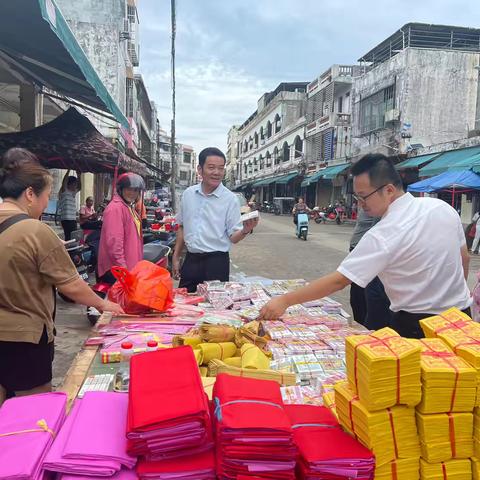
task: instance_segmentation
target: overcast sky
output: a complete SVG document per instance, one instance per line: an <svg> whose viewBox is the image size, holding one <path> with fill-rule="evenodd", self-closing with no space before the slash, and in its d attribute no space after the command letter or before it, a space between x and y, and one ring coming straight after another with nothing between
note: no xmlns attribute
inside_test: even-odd
<svg viewBox="0 0 480 480"><path fill-rule="evenodd" d="M207 146L218 146L224 150L229 127L242 123L256 108L258 99L264 92L273 90L282 81L311 81L335 63L345 64L356 63L357 59L408 22L419 22L478 27L480 5L477 0L351 0L177 0L177 141L192 145L198 151ZM159 117L162 128L170 131L171 108L170 73L170 0L139 0L140 38L141 57L139 70L144 76L151 98L158 106Z"/></svg>

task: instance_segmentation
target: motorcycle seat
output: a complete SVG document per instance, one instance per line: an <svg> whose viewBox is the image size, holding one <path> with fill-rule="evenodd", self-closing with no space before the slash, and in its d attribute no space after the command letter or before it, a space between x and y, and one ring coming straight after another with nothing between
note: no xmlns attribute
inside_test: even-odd
<svg viewBox="0 0 480 480"><path fill-rule="evenodd" d="M150 243L143 246L143 259L153 263L157 263L161 259L166 256L169 252L170 248L161 244L155 243Z"/></svg>

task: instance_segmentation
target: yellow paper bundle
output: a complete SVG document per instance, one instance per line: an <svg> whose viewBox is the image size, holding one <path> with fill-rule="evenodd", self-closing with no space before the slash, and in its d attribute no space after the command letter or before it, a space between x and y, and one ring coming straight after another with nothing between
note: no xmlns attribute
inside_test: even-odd
<svg viewBox="0 0 480 480"><path fill-rule="evenodd" d="M208 367L210 376L214 377L221 373L225 373L236 376L254 378L264 380L270 380L275 381L281 385L288 386L296 385L296 375L293 373L276 370L245 369L227 365L221 360L213 359L215 360L210 361Z"/></svg>
<svg viewBox="0 0 480 480"><path fill-rule="evenodd" d="M235 344L231 342L223 342L221 343L202 343L197 345L194 349L200 350L202 355L202 359L201 364L208 365L208 362L214 359L219 359L221 360L235 356L237 348Z"/></svg>
<svg viewBox="0 0 480 480"><path fill-rule="evenodd" d="M430 338L419 340L411 340L422 348L421 359L422 399L416 409L422 413L467 412L471 412L475 404L477 387L476 371L465 360L454 354L450 348L441 340L437 338Z"/></svg>
<svg viewBox="0 0 480 480"><path fill-rule="evenodd" d="M172 340L172 346L177 347L177 346L188 345L194 347L201 343L202 341L201 337L197 335L175 335Z"/></svg>
<svg viewBox="0 0 480 480"><path fill-rule="evenodd" d="M375 470L375 480L415 480L419 478L419 457L413 457L415 458L398 459L380 466L377 466Z"/></svg>
<svg viewBox="0 0 480 480"><path fill-rule="evenodd" d="M239 368L241 368L242 360L240 356L234 356L236 357L226 358L222 361L227 365L232 366Z"/></svg>
<svg viewBox="0 0 480 480"><path fill-rule="evenodd" d="M197 365L201 365L203 361L203 353L201 350L197 349L193 349L193 351Z"/></svg>
<svg viewBox="0 0 480 480"><path fill-rule="evenodd" d="M203 342L213 342L217 343L222 342L233 342L235 337L236 328L226 325L206 324L202 324L199 329L199 335Z"/></svg>
<svg viewBox="0 0 480 480"><path fill-rule="evenodd" d="M454 306L438 315L428 317L420 321L420 325L424 333L427 338L433 338L437 337L439 333L443 332L451 328L456 328L463 327L468 322L473 321L470 317Z"/></svg>
<svg viewBox="0 0 480 480"><path fill-rule="evenodd" d="M199 369L201 377L207 377L208 372L208 368L204 366L199 366Z"/></svg>
<svg viewBox="0 0 480 480"><path fill-rule="evenodd" d="M235 337L235 342L239 348L246 344L253 344L259 347L260 349L265 350L268 342L269 338L265 333L261 322L257 321L252 321L245 324L237 330ZM269 355L269 352L266 353Z"/></svg>
<svg viewBox="0 0 480 480"><path fill-rule="evenodd" d="M326 406L338 420L338 415L336 410L335 397L335 393L334 391L330 391L325 393L322 395L324 406Z"/></svg>
<svg viewBox="0 0 480 480"><path fill-rule="evenodd" d="M453 459L461 459L473 456L473 413L454 413L432 414L428 415L417 412L417 423L422 453L422 458L431 463L436 463Z"/></svg>
<svg viewBox="0 0 480 480"><path fill-rule="evenodd" d="M394 460L399 459L420 457L420 449L415 418L415 409L402 405L374 412L369 412L357 398L347 382L340 382L335 385L335 403L339 421L344 428L355 435L361 443L371 450L375 454L377 466L381 466Z"/></svg>
<svg viewBox="0 0 480 480"><path fill-rule="evenodd" d="M359 335L346 337L346 350L347 376L350 384L359 397L362 403L368 410L373 411L388 408L398 404L402 404L413 407L421 401L420 359L420 347L407 339L401 337L393 330L389 328L384 328L369 335Z"/></svg>
<svg viewBox="0 0 480 480"><path fill-rule="evenodd" d="M266 370L270 368L270 361L264 353L256 346L252 344L244 344L241 348L241 368L252 369L261 369Z"/></svg>
<svg viewBox="0 0 480 480"><path fill-rule="evenodd" d="M429 463L422 458L420 461L420 480L472 480L472 465L469 459L450 460L445 462L437 463Z"/></svg>
<svg viewBox="0 0 480 480"><path fill-rule="evenodd" d="M478 459L478 457L473 457L471 458L472 466L472 476L473 480L480 480L480 462Z"/></svg>
<svg viewBox="0 0 480 480"><path fill-rule="evenodd" d="M474 411L474 427L473 431L474 443L474 454L476 458L480 458L480 408L476 407Z"/></svg>

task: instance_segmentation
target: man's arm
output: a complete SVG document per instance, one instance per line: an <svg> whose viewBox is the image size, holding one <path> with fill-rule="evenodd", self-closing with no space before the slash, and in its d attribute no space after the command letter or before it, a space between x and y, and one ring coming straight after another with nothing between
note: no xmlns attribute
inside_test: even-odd
<svg viewBox="0 0 480 480"><path fill-rule="evenodd" d="M235 232L230 236L230 241L234 244L235 244L246 238L247 235L251 233L258 223L258 218L254 218L256 219L251 219L244 222L243 224L243 228L242 229Z"/></svg>
<svg viewBox="0 0 480 480"><path fill-rule="evenodd" d="M460 253L461 251L462 263L465 280L468 280L469 270L470 257L467 246L466 244L461 247Z"/></svg>
<svg viewBox="0 0 480 480"><path fill-rule="evenodd" d="M289 306L295 305L322 298L343 289L351 283L349 279L337 271L335 271L320 278L312 282L308 285L302 288L275 298L271 300L261 309L260 313L259 320L274 320L279 318Z"/></svg>
<svg viewBox="0 0 480 480"><path fill-rule="evenodd" d="M180 225L176 235L176 241L172 258L172 271L174 279L178 279L180 275L180 258L184 249L185 244L184 239L184 234L183 227L184 226Z"/></svg>

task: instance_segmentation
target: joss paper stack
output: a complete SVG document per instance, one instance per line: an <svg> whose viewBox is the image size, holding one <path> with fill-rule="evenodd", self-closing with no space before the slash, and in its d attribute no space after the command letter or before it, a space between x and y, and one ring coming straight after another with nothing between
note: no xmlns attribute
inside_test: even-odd
<svg viewBox="0 0 480 480"><path fill-rule="evenodd" d="M424 333L427 338L433 338L437 337L439 333L443 332L451 328L461 328L466 325L467 322L472 322L471 318L454 306L438 315L428 317L420 321L420 325Z"/></svg>
<svg viewBox="0 0 480 480"><path fill-rule="evenodd" d="M474 442L474 453L475 457L480 458L480 408L478 407L474 409L474 428L473 432Z"/></svg>
<svg viewBox="0 0 480 480"><path fill-rule="evenodd" d="M335 391L333 390L334 391L325 392L323 395L323 404L330 410L337 420L338 420L338 414L336 410L335 397Z"/></svg>
<svg viewBox="0 0 480 480"><path fill-rule="evenodd" d="M388 463L376 467L375 472L375 480L415 480L419 478L419 458L407 458L405 459L398 459Z"/></svg>
<svg viewBox="0 0 480 480"><path fill-rule="evenodd" d="M82 400L77 400L72 410L45 459L43 466L45 470L67 474L71 473L89 476L112 476L123 468L132 469L136 462L136 458L127 454L126 449L127 442L125 436L128 397L124 394L111 392L86 392Z"/></svg>
<svg viewBox="0 0 480 480"><path fill-rule="evenodd" d="M419 345L422 349L421 360L422 399L416 410L423 413L466 412L470 412L474 409L477 387L476 371L463 359L458 356L440 339L429 338L420 340L411 340Z"/></svg>
<svg viewBox="0 0 480 480"><path fill-rule="evenodd" d="M236 377L222 373L217 378L213 391L214 412L217 444L217 475L220 480L234 480L243 475L261 479L284 480L294 480L295 459L297 452L294 444L290 421L284 410L280 388L276 382Z"/></svg>
<svg viewBox="0 0 480 480"><path fill-rule="evenodd" d="M208 365L209 361L214 359L218 359L222 360L236 356L237 346L232 342L222 342L220 343L201 343L195 346L195 350L199 353L199 358L200 364Z"/></svg>
<svg viewBox="0 0 480 480"><path fill-rule="evenodd" d="M234 327L227 325L220 325L202 324L199 329L199 334L203 342L229 342L234 341L236 330Z"/></svg>
<svg viewBox="0 0 480 480"><path fill-rule="evenodd" d="M420 347L406 339L401 337L393 330L389 328L384 328L369 335L354 335L346 338L346 353L347 375L350 384L359 397L364 407L371 411L383 409L402 404L412 407L418 404L421 399L420 361Z"/></svg>
<svg viewBox="0 0 480 480"><path fill-rule="evenodd" d="M12 398L6 401L0 409L0 478L14 480L39 480L43 478L42 465L45 456L52 444L55 436L59 431L65 419L67 396L63 393L56 392Z"/></svg>
<svg viewBox="0 0 480 480"><path fill-rule="evenodd" d="M454 413L432 414L427 415L417 412L417 422L423 459L430 463L436 463L453 459L464 459L473 456L473 413Z"/></svg>
<svg viewBox="0 0 480 480"><path fill-rule="evenodd" d="M381 466L396 459L420 458L420 448L415 419L415 409L402 405L373 412L368 411L355 395L347 382L340 382L335 385L335 402L340 424L357 438L365 446L375 454L377 465Z"/></svg>
<svg viewBox="0 0 480 480"><path fill-rule="evenodd" d="M196 362L191 347L185 346L141 354L132 357L130 365L130 382L127 427L128 451L133 455L146 455L149 460L157 460L198 453L209 450L212 444L208 400L204 391Z"/></svg>
<svg viewBox="0 0 480 480"><path fill-rule="evenodd" d="M354 478L358 480L368 480L373 479L375 464L374 454L342 430L336 419L327 407L304 405L285 405L285 410L291 421L294 434L294 440L300 455L298 466L299 478L311 480L316 479L329 480L337 480Z"/></svg>
<svg viewBox="0 0 480 480"><path fill-rule="evenodd" d="M472 480L472 465L469 459L465 459L451 460L444 462L431 464L427 462L423 459L420 460L420 480Z"/></svg>
<svg viewBox="0 0 480 480"><path fill-rule="evenodd" d="M471 458L472 466L472 476L473 480L480 480L480 462L477 457L473 457Z"/></svg>
<svg viewBox="0 0 480 480"><path fill-rule="evenodd" d="M209 451L191 456L182 457L181 460L177 459L159 461L155 462L148 462L144 460L140 460L137 469L138 478L142 480L215 480L215 457L213 451Z"/></svg>

